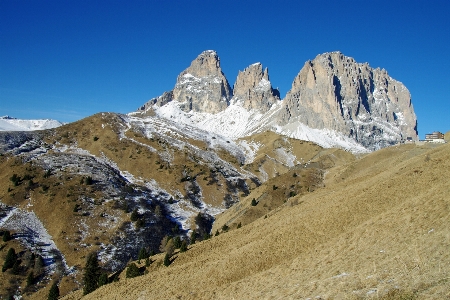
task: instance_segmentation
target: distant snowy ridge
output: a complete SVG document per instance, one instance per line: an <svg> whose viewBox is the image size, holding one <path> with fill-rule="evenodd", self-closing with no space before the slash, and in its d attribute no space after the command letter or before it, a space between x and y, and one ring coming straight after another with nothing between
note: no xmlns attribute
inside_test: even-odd
<svg viewBox="0 0 450 300"><path fill-rule="evenodd" d="M65 124L57 120L47 119L27 120L19 119L8 116L2 116L0 119L0 131L29 131L49 129L59 127Z"/></svg>

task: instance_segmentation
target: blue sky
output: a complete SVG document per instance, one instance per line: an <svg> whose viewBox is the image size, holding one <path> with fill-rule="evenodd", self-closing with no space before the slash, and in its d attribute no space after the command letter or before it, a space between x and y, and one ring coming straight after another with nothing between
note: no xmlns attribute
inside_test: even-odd
<svg viewBox="0 0 450 300"><path fill-rule="evenodd" d="M268 68L272 85L279 88L283 98L290 88L293 80L306 61L321 53L338 50L360 62L367 62L373 67L385 68L392 77L404 83L411 93L421 139L427 133L436 130L447 132L450 128L450 17L450 0L424 1L308 1L220 1L83 1L38 1L0 0L0 115L8 115L19 118L51 118L69 122L103 111L126 113L135 110L149 99L173 88L177 76L203 50L213 49L219 53L222 69L232 86L238 73L253 62L260 62Z"/></svg>

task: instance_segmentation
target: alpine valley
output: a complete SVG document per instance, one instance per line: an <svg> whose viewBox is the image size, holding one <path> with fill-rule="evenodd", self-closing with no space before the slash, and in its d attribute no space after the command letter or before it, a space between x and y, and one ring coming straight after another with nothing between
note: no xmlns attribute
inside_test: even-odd
<svg viewBox="0 0 450 300"><path fill-rule="evenodd" d="M324 53L304 64L284 99L271 85L268 69L256 62L239 72L232 88L223 73L217 52L209 50L201 53L178 77L174 89L150 100L130 114L100 113L72 123L58 124L53 121L46 128L19 129L16 124L31 124L3 117L5 131L0 132L0 227L4 240L0 248L0 259L5 262L11 248L15 251L15 263L0 274L0 292L2 298L46 299L52 284L57 282L62 299L262 299L275 298L366 299L442 299L450 296L450 232L447 225L450 221L449 144L418 144L417 121L408 89L382 69L374 69L338 52ZM99 265L90 279L86 258L96 255ZM95 291L85 294L88 280L95 280ZM100 273L107 275L98 284Z"/></svg>

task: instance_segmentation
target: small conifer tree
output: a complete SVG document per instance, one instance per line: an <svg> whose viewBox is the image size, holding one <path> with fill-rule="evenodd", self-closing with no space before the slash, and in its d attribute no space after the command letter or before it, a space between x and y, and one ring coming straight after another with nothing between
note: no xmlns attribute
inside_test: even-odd
<svg viewBox="0 0 450 300"><path fill-rule="evenodd" d="M26 281L27 283L27 287L32 285L33 284L35 279L34 276L34 272L32 271L31 270L28 274Z"/></svg>
<svg viewBox="0 0 450 300"><path fill-rule="evenodd" d="M126 273L126 277L129 278L133 278L141 275L139 268L137 267L135 263L131 263L128 267Z"/></svg>
<svg viewBox="0 0 450 300"><path fill-rule="evenodd" d="M257 204L257 202L255 198L253 198L251 202L252 207L253 206L256 206Z"/></svg>
<svg viewBox="0 0 450 300"><path fill-rule="evenodd" d="M242 227L242 225L240 221L237 226L238 229Z"/></svg>
<svg viewBox="0 0 450 300"><path fill-rule="evenodd" d="M101 286L108 284L108 275L106 273L102 273L99 278L98 286L100 287Z"/></svg>
<svg viewBox="0 0 450 300"><path fill-rule="evenodd" d="M218 236L220 234L218 229L217 228L215 235L216 236Z"/></svg>
<svg viewBox="0 0 450 300"><path fill-rule="evenodd" d="M173 242L174 244L175 249L179 249L180 248L182 243L180 238L181 237L177 236L173 239L175 241Z"/></svg>
<svg viewBox="0 0 450 300"><path fill-rule="evenodd" d="M184 240L183 240L180 247L180 252L186 252L188 248L187 247L187 242Z"/></svg>
<svg viewBox="0 0 450 300"><path fill-rule="evenodd" d="M19 275L20 271L20 265L21 261L16 259L16 261L15 261L13 266L11 270L11 273L14 275Z"/></svg>
<svg viewBox="0 0 450 300"><path fill-rule="evenodd" d="M151 262L150 263L150 259L148 256L145 260L145 266L148 267L150 266Z"/></svg>
<svg viewBox="0 0 450 300"><path fill-rule="evenodd" d="M170 265L171 261L170 263L170 257L168 253L167 252L164 258L164 264L166 267Z"/></svg>
<svg viewBox="0 0 450 300"><path fill-rule="evenodd" d="M57 300L60 295L59 287L58 286L56 282L54 282L51 287L49 291L48 298L48 300Z"/></svg>
<svg viewBox="0 0 450 300"><path fill-rule="evenodd" d="M6 230L5 232L4 230L3 237L3 242L9 242L7 241L11 240L11 235L10 231Z"/></svg>
<svg viewBox="0 0 450 300"><path fill-rule="evenodd" d="M196 236L197 234L195 230L193 230L190 236L190 243L191 245L195 244L196 240Z"/></svg>
<svg viewBox="0 0 450 300"><path fill-rule="evenodd" d="M16 262L17 258L17 256L14 248L10 248L7 253L5 260L5 261L2 268L2 272L4 272L8 269L13 267Z"/></svg>
<svg viewBox="0 0 450 300"><path fill-rule="evenodd" d="M144 259L148 258L148 254L145 248L146 247L142 247L139 252L138 256L138 260Z"/></svg>
<svg viewBox="0 0 450 300"><path fill-rule="evenodd" d="M98 287L99 273L100 270L97 258L97 254L94 252L88 255L85 268L84 279L84 286L83 291L84 295L88 294L94 291Z"/></svg>

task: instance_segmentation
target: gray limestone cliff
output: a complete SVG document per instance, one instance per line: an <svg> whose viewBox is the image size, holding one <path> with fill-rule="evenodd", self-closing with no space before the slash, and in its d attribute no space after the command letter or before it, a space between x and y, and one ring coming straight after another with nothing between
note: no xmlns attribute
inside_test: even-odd
<svg viewBox="0 0 450 300"><path fill-rule="evenodd" d="M227 108L232 97L232 90L227 80L220 67L220 60L216 52L212 50L208 50L203 52L193 61L189 67L179 74L174 89L148 101L139 110L144 111L153 106L162 106L173 100L178 100L181 104L181 109L186 112L192 111L197 112L205 112L215 114Z"/></svg>
<svg viewBox="0 0 450 300"><path fill-rule="evenodd" d="M232 103L237 103L247 110L257 110L262 113L268 113L262 119L245 121L252 124L253 132L258 128L264 130L287 125L290 131L295 131L300 123L312 128L334 131L352 139L368 149L374 150L398 143L410 137L414 140L418 140L417 129L417 120L411 101L411 96L407 88L400 82L390 77L384 69L373 69L366 63L357 63L353 58L345 56L339 52L332 52L319 55L313 60L307 61L293 81L291 90L287 94L284 100L280 100L278 89L273 89L269 80L268 70L259 63L254 64L239 72L232 91L220 65L220 60L216 52L209 50L201 53L178 77L174 89L148 101L138 110L145 111L154 106L162 106L174 100L179 101L179 108L185 112L204 112L214 114L224 111ZM223 121L218 120L222 131L227 132ZM268 111L277 103L282 104L276 106L276 110Z"/></svg>
<svg viewBox="0 0 450 300"><path fill-rule="evenodd" d="M292 87L284 100L284 107L281 118L282 123L286 124L295 119L313 128L334 130L353 138L364 146L373 149L380 148L400 141L410 137L417 141L417 120L412 106L410 93L402 83L391 78L384 69L373 69L366 63L361 64L339 52L333 52L319 55L312 61L307 61L293 82Z"/></svg>
<svg viewBox="0 0 450 300"><path fill-rule="evenodd" d="M263 69L261 63L256 63L251 65L242 71L239 71L233 90L234 100L241 101L243 102L243 107L249 110L252 109L256 109L266 113L276 102L280 101L279 92L277 89L273 89L270 82L267 68Z"/></svg>
<svg viewBox="0 0 450 300"><path fill-rule="evenodd" d="M190 66L179 75L173 93L173 98L184 104L181 109L187 112L191 111L198 112L218 113L227 107L232 96L232 92L228 82L220 67L220 61L216 52L211 50L203 52L192 62Z"/></svg>

